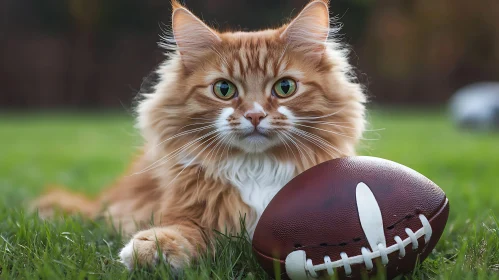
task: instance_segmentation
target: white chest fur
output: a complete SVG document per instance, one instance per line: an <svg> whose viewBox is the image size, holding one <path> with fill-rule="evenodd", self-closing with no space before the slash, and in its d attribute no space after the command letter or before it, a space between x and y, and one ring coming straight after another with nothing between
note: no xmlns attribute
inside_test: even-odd
<svg viewBox="0 0 499 280"><path fill-rule="evenodd" d="M262 154L248 154L237 156L221 163L218 167L216 177L222 178L228 181L239 190L243 201L255 210L258 220L268 204L278 191L294 177L296 169L295 165L290 162L284 162L278 161L275 157ZM252 235L256 223L248 225L248 232Z"/></svg>

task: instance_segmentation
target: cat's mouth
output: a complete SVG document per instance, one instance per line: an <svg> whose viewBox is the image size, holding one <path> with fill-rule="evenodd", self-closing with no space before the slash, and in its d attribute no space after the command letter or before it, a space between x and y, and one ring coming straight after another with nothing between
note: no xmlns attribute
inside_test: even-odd
<svg viewBox="0 0 499 280"><path fill-rule="evenodd" d="M244 135L244 137L248 138L261 137L268 138L268 134L267 136L266 134L259 131L255 129L253 132L249 133Z"/></svg>
<svg viewBox="0 0 499 280"><path fill-rule="evenodd" d="M268 139L269 137L268 133L265 132L267 131L263 131L258 129L254 129L252 132L246 133L240 136L243 138L250 140L259 140Z"/></svg>
<svg viewBox="0 0 499 280"><path fill-rule="evenodd" d="M239 134L236 141L233 142L233 144L241 149L246 152L251 153L258 153L263 152L271 147L279 144L279 142L274 136L275 132L270 129L262 128L258 127L257 129L251 129Z"/></svg>

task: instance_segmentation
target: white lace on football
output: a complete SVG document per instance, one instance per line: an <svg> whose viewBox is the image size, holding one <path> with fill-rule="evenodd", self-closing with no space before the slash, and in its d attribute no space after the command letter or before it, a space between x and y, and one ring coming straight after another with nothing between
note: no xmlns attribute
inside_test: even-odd
<svg viewBox="0 0 499 280"><path fill-rule="evenodd" d="M313 265L312 259L307 259L305 266L306 270L312 277L317 278L319 270L320 271L326 270L331 277L334 273L334 268L343 267L346 275L350 275L352 272L351 266L355 264L364 264L367 269L370 270L374 268L373 259L381 257L381 262L384 266L388 264L388 255L398 251L400 259L404 257L406 253L405 247L412 243L413 250L417 249L418 240L419 238L424 236L426 244L431 237L432 231L431 227L427 219L424 215L418 215L423 225L424 226L414 233L413 231L407 228L406 231L412 233L407 238L403 240L397 235L394 239L396 243L386 249L383 244L379 244L377 250L373 252L362 246L361 255L348 257L346 253L342 252L339 257L340 259L332 262L330 256L324 256L324 264ZM303 250L291 252L286 261L288 263L293 256L293 254L305 254Z"/></svg>
<svg viewBox="0 0 499 280"><path fill-rule="evenodd" d="M301 250L294 251L287 256L285 264L287 273L290 278L294 280L302 279L317 278L320 272L326 270L328 275L333 276L335 268L343 267L346 275L352 274L352 265L359 264L364 264L366 269L370 270L374 268L373 259L380 257L382 265L387 265L389 261L388 255L398 251L399 258L405 257L406 253L406 247L412 243L412 250L418 249L418 239L424 237L425 245L430 241L432 233L432 228L427 218L423 215L418 215L422 225L415 233L409 228L404 228L408 237L402 240L399 235L394 237L395 244L387 247L381 217L381 212L372 192L365 184L361 183L357 187L357 201L360 219L364 232L372 250L362 247L359 255L349 257L345 252L341 252L335 261L331 261L331 256L324 256L324 263L320 264L314 265L311 259L307 259L305 251Z"/></svg>

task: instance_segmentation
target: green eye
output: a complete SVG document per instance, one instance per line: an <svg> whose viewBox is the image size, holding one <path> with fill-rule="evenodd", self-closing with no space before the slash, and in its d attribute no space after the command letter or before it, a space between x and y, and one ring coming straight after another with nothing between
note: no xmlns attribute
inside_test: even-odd
<svg viewBox="0 0 499 280"><path fill-rule="evenodd" d="M234 84L228 81L224 80L219 80L221 81L216 82L213 87L213 90L216 96L222 99L227 100L232 98L236 94L237 90Z"/></svg>
<svg viewBox="0 0 499 280"><path fill-rule="evenodd" d="M285 98L290 96L296 91L297 87L296 82L293 80L289 78L283 78L275 83L273 87L273 91L277 96Z"/></svg>

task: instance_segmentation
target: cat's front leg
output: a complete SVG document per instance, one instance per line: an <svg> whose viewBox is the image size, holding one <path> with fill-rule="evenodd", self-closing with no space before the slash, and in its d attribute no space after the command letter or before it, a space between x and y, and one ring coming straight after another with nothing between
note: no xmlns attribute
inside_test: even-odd
<svg viewBox="0 0 499 280"><path fill-rule="evenodd" d="M179 271L197 257L198 251L206 249L206 242L203 238L202 232L198 228L181 225L170 225L172 226L159 227L141 231L134 235L128 244L121 250L120 255L121 261L129 270L133 270L134 268L151 267L160 263L160 261L164 261L174 270Z"/></svg>

